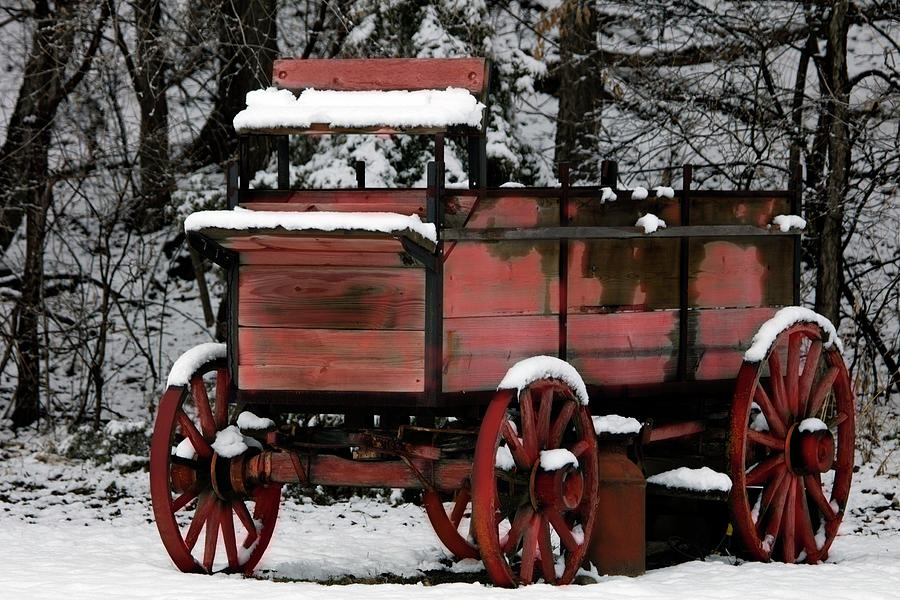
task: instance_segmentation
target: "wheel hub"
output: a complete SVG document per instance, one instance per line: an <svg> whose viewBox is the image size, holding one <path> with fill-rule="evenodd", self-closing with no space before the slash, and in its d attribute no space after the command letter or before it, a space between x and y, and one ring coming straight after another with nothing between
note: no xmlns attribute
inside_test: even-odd
<svg viewBox="0 0 900 600"><path fill-rule="evenodd" d="M832 433L826 429L814 431L800 431L798 425L794 424L788 433L786 441L786 457L788 466L794 473L804 475L822 473L828 471L832 468L834 461L835 442Z"/></svg>
<svg viewBox="0 0 900 600"><path fill-rule="evenodd" d="M559 510L572 510L580 504L583 496L584 482L582 474L573 467L569 466L565 468L552 471L540 471L535 474L534 481L531 492L533 506L551 506Z"/></svg>

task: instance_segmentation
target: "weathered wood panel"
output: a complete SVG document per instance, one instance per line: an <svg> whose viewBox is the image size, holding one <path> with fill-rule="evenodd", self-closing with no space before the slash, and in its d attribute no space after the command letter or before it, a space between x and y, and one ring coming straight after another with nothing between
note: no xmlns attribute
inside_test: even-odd
<svg viewBox="0 0 900 600"><path fill-rule="evenodd" d="M790 194L786 192L748 193L735 192L721 193L701 191L692 191L690 208L691 224L698 225L711 225L742 224L766 227L772 222L772 218L777 214L790 214Z"/></svg>
<svg viewBox="0 0 900 600"><path fill-rule="evenodd" d="M477 58L403 59L378 58L368 59L280 59L273 62L273 86L295 90L310 88L349 91L384 90L411 90L444 89L449 86L463 88L478 96L483 93L487 81L486 60Z"/></svg>
<svg viewBox="0 0 900 600"><path fill-rule="evenodd" d="M679 261L680 247L678 239L656 239L648 238L632 240L599 240L570 242L567 303L570 314L677 308L679 304Z"/></svg>
<svg viewBox="0 0 900 600"><path fill-rule="evenodd" d="M559 198L511 195L506 193L499 194L483 195L474 207L466 227L474 229L507 228L524 228L542 226L556 226L560 224Z"/></svg>
<svg viewBox="0 0 900 600"><path fill-rule="evenodd" d="M559 308L559 243L553 242L460 242L453 247L444 265L444 318L500 315L529 315L557 313Z"/></svg>
<svg viewBox="0 0 900 600"><path fill-rule="evenodd" d="M444 320L443 391L448 392L459 391L494 390L508 369L519 360L532 356L545 354L556 355L558 348L559 319L555 316L506 316L502 317L450 318Z"/></svg>
<svg viewBox="0 0 900 600"><path fill-rule="evenodd" d="M239 260L242 265L286 265L311 266L388 267L422 267L404 251L400 242L395 239L321 238L300 237L292 238L281 236L252 236L241 238L231 243L232 248L239 251Z"/></svg>
<svg viewBox="0 0 900 600"><path fill-rule="evenodd" d="M424 271L420 269L402 269L254 266L240 268L238 291L239 324L243 326L355 329L395 329L424 330L425 292Z"/></svg>
<svg viewBox="0 0 900 600"><path fill-rule="evenodd" d="M616 385L658 383L675 379L677 371L677 358L679 334L678 311L673 310L646 312L627 312L611 314L573 314L568 317L567 349L569 362L574 366L588 385Z"/></svg>
<svg viewBox="0 0 900 600"><path fill-rule="evenodd" d="M752 339L759 327L776 312L776 308L761 307L744 309L710 309L692 310L688 312L688 369L696 380L734 379L740 367L743 354L749 347Z"/></svg>
<svg viewBox="0 0 900 600"><path fill-rule="evenodd" d="M794 240L788 236L722 240L690 239L689 294L690 307L743 307L785 305L793 303L793 260Z"/></svg>
<svg viewBox="0 0 900 600"><path fill-rule="evenodd" d="M345 330L241 327L239 331L238 384L243 389L276 390L375 391L417 392L424 390L424 331L372 330Z"/></svg>
<svg viewBox="0 0 900 600"><path fill-rule="evenodd" d="M657 198L651 191L651 196L643 200L631 200L631 190L616 190L617 200L613 201L601 202L602 194L598 193L594 196L576 196L571 199L570 221L571 225L590 226L634 226L638 218L648 213L654 214L666 222L667 226L676 226L681 224L680 217L680 200L676 198Z"/></svg>

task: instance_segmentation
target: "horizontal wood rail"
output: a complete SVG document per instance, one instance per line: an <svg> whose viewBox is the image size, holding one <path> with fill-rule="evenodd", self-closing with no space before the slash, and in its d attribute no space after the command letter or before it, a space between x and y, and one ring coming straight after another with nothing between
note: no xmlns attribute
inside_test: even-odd
<svg viewBox="0 0 900 600"><path fill-rule="evenodd" d="M533 240L639 239L644 238L681 238L704 237L719 238L728 237L785 236L799 235L800 231L792 232L782 232L777 229L763 229L758 227L745 225L699 225L695 226L675 226L659 230L648 234L635 227L613 227L591 226L518 228L473 230L469 229L446 229L442 231L442 238L447 241Z"/></svg>

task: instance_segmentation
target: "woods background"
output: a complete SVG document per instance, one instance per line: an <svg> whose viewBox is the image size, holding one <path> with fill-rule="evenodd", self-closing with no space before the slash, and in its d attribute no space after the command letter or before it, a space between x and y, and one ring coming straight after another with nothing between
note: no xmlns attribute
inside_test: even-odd
<svg viewBox="0 0 900 600"><path fill-rule="evenodd" d="M570 162L576 182L598 182L601 160L618 160L622 186L667 184L680 179L680 164L692 163L698 188L751 189L802 187L804 218L802 299L839 325L859 396L859 445L865 456L882 438L899 436L896 401L900 393L900 12L897 1L804 1L742 2L674 0L662 2L416 0L221 0L0 1L0 388L0 427L71 426L121 417L150 419L171 361L193 344L215 338L215 321L204 317L198 285L201 278L210 285L214 312L223 293L217 274L196 268L184 242L181 221L194 209L226 207L223 164L236 154L231 118L244 106L245 92L267 85L274 57L415 57L486 56L494 62L487 150L489 186L512 180L531 185L553 185L558 162ZM429 140L334 136L292 140L292 185L306 187L355 186L354 160L366 160L369 186L423 185ZM254 186L274 186L275 166L268 148L258 147ZM465 149L451 143L446 156L448 182L464 182Z"/></svg>

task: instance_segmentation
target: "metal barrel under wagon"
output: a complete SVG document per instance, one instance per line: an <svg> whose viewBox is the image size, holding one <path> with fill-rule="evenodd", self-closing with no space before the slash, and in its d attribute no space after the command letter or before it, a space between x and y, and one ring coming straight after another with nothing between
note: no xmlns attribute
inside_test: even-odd
<svg viewBox="0 0 900 600"><path fill-rule="evenodd" d="M732 530L742 553L755 559L817 562L826 558L846 505L853 465L854 397L831 325L799 304L799 232L771 226L776 216L799 213L799 191L692 190L690 166L684 166L681 189L619 189L615 163L604 162L601 186L570 186L568 169L561 165L558 187L495 187L487 168L485 137L489 64L483 59L288 60L274 62L274 89L248 96L248 109L235 120L240 137L238 165L229 170L228 211L195 212L185 224L191 246L224 269L227 277L227 343L195 349L177 362L159 408L151 449L151 492L155 517L166 549L180 570L253 572L273 534L283 484L418 488L438 537L457 558L480 558L494 584L569 583L583 566L633 574L643 570L644 541L643 475L647 476L647 538L678 536L676 524L715 540ZM390 189L366 187L364 165L356 164L356 189L290 190L288 136L331 133L434 136L434 156L424 188ZM261 135L278 149L278 190L250 189L249 152ZM468 153L468 188L446 186L443 145L450 136ZM338 426L301 427L277 422L287 413L339 413ZM650 233L635 223L649 213L666 225Z"/></svg>

